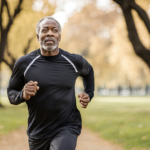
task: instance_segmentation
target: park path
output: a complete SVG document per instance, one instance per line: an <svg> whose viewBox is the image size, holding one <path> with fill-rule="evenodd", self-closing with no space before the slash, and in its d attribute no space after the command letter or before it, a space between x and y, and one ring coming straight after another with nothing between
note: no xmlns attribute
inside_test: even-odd
<svg viewBox="0 0 150 150"><path fill-rule="evenodd" d="M100 138L99 138L97 134L93 133L87 129L83 128L82 131L81 135L79 136L77 145L76 150L123 150L122 148L107 141ZM14 131L7 135L3 136L0 137L0 150L29 150L28 145L28 139L24 128L21 128L20 130Z"/></svg>

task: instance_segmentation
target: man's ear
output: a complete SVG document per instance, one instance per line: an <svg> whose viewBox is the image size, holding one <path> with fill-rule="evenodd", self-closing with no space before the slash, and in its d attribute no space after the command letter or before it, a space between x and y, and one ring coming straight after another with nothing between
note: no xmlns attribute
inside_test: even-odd
<svg viewBox="0 0 150 150"><path fill-rule="evenodd" d="M59 41L61 41L61 33L59 36Z"/></svg>
<svg viewBox="0 0 150 150"><path fill-rule="evenodd" d="M37 35L37 39L39 42L39 35Z"/></svg>

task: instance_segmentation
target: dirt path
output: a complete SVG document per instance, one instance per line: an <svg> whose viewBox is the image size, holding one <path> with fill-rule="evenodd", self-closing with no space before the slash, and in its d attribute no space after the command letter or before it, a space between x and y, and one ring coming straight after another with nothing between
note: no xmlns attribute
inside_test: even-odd
<svg viewBox="0 0 150 150"><path fill-rule="evenodd" d="M84 128L82 130L82 134L79 136L76 150L124 150L118 146L111 144L111 143L100 138L94 133ZM0 150L29 150L28 145L28 139L24 128L21 128L21 129L17 131L13 131L11 134L1 137L0 138Z"/></svg>
<svg viewBox="0 0 150 150"><path fill-rule="evenodd" d="M110 141L107 141L101 138L96 134L92 132L87 129L83 128L82 131L81 135L79 136L76 150L123 150L122 148L109 142Z"/></svg>

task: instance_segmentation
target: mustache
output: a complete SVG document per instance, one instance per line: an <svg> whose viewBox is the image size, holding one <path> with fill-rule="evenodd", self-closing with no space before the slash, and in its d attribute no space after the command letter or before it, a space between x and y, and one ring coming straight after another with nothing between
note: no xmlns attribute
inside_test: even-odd
<svg viewBox="0 0 150 150"><path fill-rule="evenodd" d="M56 42L54 37L47 37L44 39L44 43L49 40L53 41L55 44Z"/></svg>

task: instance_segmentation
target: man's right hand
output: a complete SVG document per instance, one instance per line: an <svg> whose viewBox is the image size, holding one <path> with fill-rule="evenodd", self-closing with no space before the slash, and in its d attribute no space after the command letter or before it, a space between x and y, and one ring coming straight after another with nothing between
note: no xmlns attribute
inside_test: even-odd
<svg viewBox="0 0 150 150"><path fill-rule="evenodd" d="M37 86L38 82L34 81L36 82L31 81L27 83L26 83L23 90L23 99L29 100L31 97L31 96L35 96L35 95L37 91L38 89L39 91L39 86Z"/></svg>

